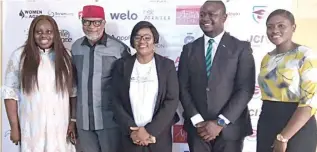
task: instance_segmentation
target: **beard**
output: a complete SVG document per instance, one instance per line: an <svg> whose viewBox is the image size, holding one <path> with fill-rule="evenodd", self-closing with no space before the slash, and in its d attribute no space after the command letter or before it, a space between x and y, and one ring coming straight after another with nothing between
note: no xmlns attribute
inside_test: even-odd
<svg viewBox="0 0 317 152"><path fill-rule="evenodd" d="M86 36L88 40L93 41L95 41L102 37L102 33L103 35L102 31L101 33L93 34L86 34L85 32L85 36Z"/></svg>

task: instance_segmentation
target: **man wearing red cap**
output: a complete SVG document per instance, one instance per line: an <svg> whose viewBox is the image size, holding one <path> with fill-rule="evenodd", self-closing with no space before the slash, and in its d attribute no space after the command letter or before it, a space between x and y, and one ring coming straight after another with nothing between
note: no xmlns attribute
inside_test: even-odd
<svg viewBox="0 0 317 152"><path fill-rule="evenodd" d="M93 5L88 5L83 7L82 18L82 25L85 36L75 41L72 47L72 51L73 63L76 70L77 78L77 99L76 103L72 104L72 108L76 110L76 114L72 114L72 121L77 123L78 134L80 145L84 152L117 152L117 146L118 148L120 134L118 126L114 121L110 100L111 91L110 86L112 64L118 59L125 55L129 55L129 47L117 39L105 33L105 15L102 7Z"/></svg>

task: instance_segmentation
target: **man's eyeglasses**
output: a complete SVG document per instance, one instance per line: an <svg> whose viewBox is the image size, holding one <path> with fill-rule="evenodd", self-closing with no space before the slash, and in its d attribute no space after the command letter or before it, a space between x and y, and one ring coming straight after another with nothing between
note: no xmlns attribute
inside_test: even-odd
<svg viewBox="0 0 317 152"><path fill-rule="evenodd" d="M90 26L92 24L96 27L102 26L101 25L103 21L104 20L84 20L83 18L82 23L84 26Z"/></svg>
<svg viewBox="0 0 317 152"><path fill-rule="evenodd" d="M144 35L142 36L138 35L134 37L134 40L138 42L142 40L140 39L142 39L147 42L151 41L152 37L151 35Z"/></svg>

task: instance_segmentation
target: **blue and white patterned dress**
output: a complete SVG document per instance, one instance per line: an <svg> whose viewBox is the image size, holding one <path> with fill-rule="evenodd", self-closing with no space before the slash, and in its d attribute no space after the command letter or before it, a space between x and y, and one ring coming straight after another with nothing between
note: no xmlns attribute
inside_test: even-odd
<svg viewBox="0 0 317 152"><path fill-rule="evenodd" d="M34 90L32 94L27 95L22 92L20 74L21 76L21 70L20 59L23 48L20 48L12 53L6 69L3 91L3 99L13 99L18 101L19 111L19 120L21 131L21 152L75 152L75 147L70 143L66 139L69 120L69 98L70 96L68 92L61 93L55 91L55 77L54 58L55 54L54 51L48 50L45 51L39 50L41 59L38 71L38 83L39 89ZM74 89L71 96L76 96L76 89Z"/></svg>

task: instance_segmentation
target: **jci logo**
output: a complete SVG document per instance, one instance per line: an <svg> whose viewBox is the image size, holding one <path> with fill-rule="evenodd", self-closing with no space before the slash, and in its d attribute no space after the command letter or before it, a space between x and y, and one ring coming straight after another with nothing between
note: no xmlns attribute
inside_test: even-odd
<svg viewBox="0 0 317 152"><path fill-rule="evenodd" d="M260 44L269 44L270 42L267 36L265 35L251 35L249 39L248 40L252 45L254 47L258 47L262 45Z"/></svg>
<svg viewBox="0 0 317 152"><path fill-rule="evenodd" d="M259 22L263 19L266 12L266 10L267 6L254 6L253 9L252 16L254 21L258 23L261 23Z"/></svg>

